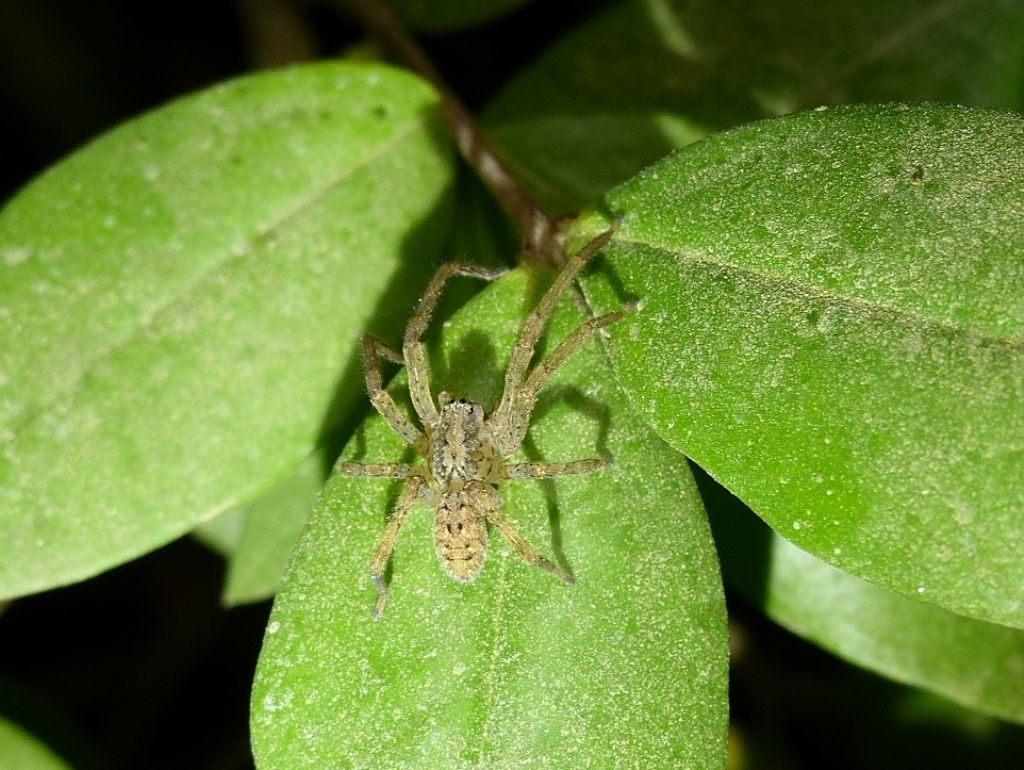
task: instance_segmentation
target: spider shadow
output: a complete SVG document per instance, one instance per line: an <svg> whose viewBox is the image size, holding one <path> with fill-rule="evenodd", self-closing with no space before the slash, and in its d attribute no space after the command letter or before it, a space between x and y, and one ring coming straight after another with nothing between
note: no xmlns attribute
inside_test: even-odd
<svg viewBox="0 0 1024 770"><path fill-rule="evenodd" d="M610 411L606 405L586 395L578 387L562 384L546 390L540 398L531 418L531 423L539 423L558 403L565 403L572 409L593 419L597 425L597 435L595 445L597 456L606 460L612 459L607 444L607 439L610 428ZM551 536L551 544L555 559L562 568L572 574L569 562L564 552L561 510L558 503L556 478L549 477L537 479L545 499ZM529 460L535 462L549 461L540 450L532 436L528 432L521 449ZM573 460L582 458L553 458L556 462Z"/></svg>
<svg viewBox="0 0 1024 770"><path fill-rule="evenodd" d="M348 445L352 448L348 458L352 461L361 463L388 462L396 461L392 458L383 459L367 458L366 454L367 448L365 433L365 422L358 425L349 438ZM385 503L380 514L382 519L381 532L383 532L396 506L403 487L406 481L402 479L391 479L386 492ZM406 446L403 450L397 461L402 463L413 463L416 459L415 453L411 447ZM393 555L386 565L383 577L386 583L390 584L393 571Z"/></svg>
<svg viewBox="0 0 1024 770"><path fill-rule="evenodd" d="M432 390L435 397L442 390L446 390L455 398L466 398L481 404L489 414L498 400L504 373L498 369L495 345L489 336L480 330L471 330L462 335L456 347L444 356L439 350L431 356Z"/></svg>
<svg viewBox="0 0 1024 770"><path fill-rule="evenodd" d="M612 307L607 309L614 309L642 299L642 298L627 290L619 275L610 263L604 253L599 253L594 258L587 273L606 285L616 300ZM611 213L607 213L608 218L615 218Z"/></svg>

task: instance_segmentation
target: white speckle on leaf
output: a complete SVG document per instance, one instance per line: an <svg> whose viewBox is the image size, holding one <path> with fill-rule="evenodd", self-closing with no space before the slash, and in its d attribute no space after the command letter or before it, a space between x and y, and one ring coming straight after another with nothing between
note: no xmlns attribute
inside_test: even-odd
<svg viewBox="0 0 1024 770"><path fill-rule="evenodd" d="M457 676L461 676L465 673L466 669L466 665L461 661L457 661L453 667L452 671L453 675Z"/></svg>
<svg viewBox="0 0 1024 770"><path fill-rule="evenodd" d="M797 520L793 521L792 526L794 530L799 530L803 528L803 522L800 520Z"/></svg>
<svg viewBox="0 0 1024 770"><path fill-rule="evenodd" d="M277 633L280 629L281 624L277 621L272 621L267 627L267 634L273 634Z"/></svg>
<svg viewBox="0 0 1024 770"><path fill-rule="evenodd" d="M148 165L143 168L143 174L145 178L150 181L154 181L160 177L161 172L159 167L153 163Z"/></svg>
<svg viewBox="0 0 1024 770"><path fill-rule="evenodd" d="M7 264L12 266L24 262L31 256L31 252L28 248L22 247L10 247L4 251L4 259Z"/></svg>
<svg viewBox="0 0 1024 770"><path fill-rule="evenodd" d="M922 585L917 587L917 593L920 594L924 594L926 590L925 586Z"/></svg>
<svg viewBox="0 0 1024 770"><path fill-rule="evenodd" d="M284 692L280 698L275 698L273 694L269 693L264 697L263 702L264 707L267 712L271 713L285 709L291 706L293 699L293 693L289 692Z"/></svg>
<svg viewBox="0 0 1024 770"><path fill-rule="evenodd" d="M971 510L964 508L958 508L954 514L954 519L956 523L962 526L966 526L972 524L974 520L974 516Z"/></svg>

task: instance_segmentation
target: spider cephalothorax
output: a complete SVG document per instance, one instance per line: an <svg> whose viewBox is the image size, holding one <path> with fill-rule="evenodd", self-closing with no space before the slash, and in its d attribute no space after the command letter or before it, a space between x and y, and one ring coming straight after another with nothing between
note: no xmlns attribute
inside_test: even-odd
<svg viewBox="0 0 1024 770"><path fill-rule="evenodd" d="M436 429L430 432L429 457L431 475L437 481L454 485L471 480L492 481L491 475L495 467L495 453L482 406L466 399L453 399L443 390L439 395L440 412Z"/></svg>
<svg viewBox="0 0 1024 770"><path fill-rule="evenodd" d="M524 439L538 394L555 370L593 333L626 315L635 305L585 321L545 359L530 369L535 348L556 304L589 259L611 238L610 231L591 241L567 263L523 325L507 369L503 394L494 410L488 414L480 404L441 392L435 406L422 338L445 284L455 274L491 280L504 272L457 263L444 264L434 276L407 327L401 355L368 334L362 341L366 381L372 403L393 429L427 462L423 464L394 463L384 464L341 463L339 470L346 474L407 479L394 512L371 560L371 573L379 592L374 614L380 616L388 596L383 574L404 520L415 503L422 499L436 508L435 547L443 568L453 579L465 583L473 581L483 567L488 539L487 524L495 526L523 559L570 583L574 580L563 568L542 556L500 512L501 499L496 484L508 479L539 478L590 472L603 467L607 461L595 458L562 463L521 463L509 461ZM381 357L406 366L412 404L423 428L414 427L384 388L378 361Z"/></svg>

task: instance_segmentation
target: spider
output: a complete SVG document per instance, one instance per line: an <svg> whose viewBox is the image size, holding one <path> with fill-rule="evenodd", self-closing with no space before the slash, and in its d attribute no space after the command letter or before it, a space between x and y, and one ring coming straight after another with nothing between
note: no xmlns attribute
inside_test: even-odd
<svg viewBox="0 0 1024 770"><path fill-rule="evenodd" d="M445 573L460 583L472 583L483 567L488 539L488 523L499 531L524 561L547 571L569 584L575 581L568 572L539 553L500 512L501 499L496 485L504 480L549 477L593 472L607 466L608 460L594 458L561 463L509 461L524 440L538 395L555 370L597 330L606 327L636 308L636 303L585 321L555 348L549 357L530 369L535 348L557 303L584 266L611 239L611 230L590 241L565 265L522 326L506 371L503 395L489 415L480 404L440 391L436 406L431 394L430 375L422 338L447 281L455 275L491 280L505 272L463 263L446 263L436 271L406 328L401 355L370 334L363 337L362 348L366 383L371 403L393 429L426 462L422 464L398 463L374 464L344 462L338 467L342 474L407 480L371 560L370 571L379 593L373 617L381 616L389 595L383 575L401 529L413 505L422 498L436 508L435 548ZM406 365L412 405L423 426L421 430L414 426L383 387L380 358Z"/></svg>

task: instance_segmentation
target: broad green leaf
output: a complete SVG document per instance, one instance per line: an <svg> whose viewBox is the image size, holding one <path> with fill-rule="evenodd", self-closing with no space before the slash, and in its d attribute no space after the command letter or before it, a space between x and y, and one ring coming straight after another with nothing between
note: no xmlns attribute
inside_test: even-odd
<svg viewBox="0 0 1024 770"><path fill-rule="evenodd" d="M0 530L0 596L21 594L80 579L158 546L216 514L252 498L309 455L321 435L364 398L355 344L364 330L397 325L425 278L445 226L452 157L437 125L435 96L416 78L384 67L337 63L316 65L246 78L194 95L125 125L70 157L22 191L0 213L0 253L4 258L0 288Z"/></svg>
<svg viewBox="0 0 1024 770"><path fill-rule="evenodd" d="M592 281L595 304L603 310L633 295L647 302L625 342L614 349L618 373L637 407L664 438L691 457L789 540L827 562L889 589L982 620L1024 626L1024 258L1024 118L1017 114L967 108L882 106L825 110L759 123L705 140L670 157L608 194L602 206L626 217L607 254L614 282Z"/></svg>
<svg viewBox="0 0 1024 770"><path fill-rule="evenodd" d="M715 554L693 481L683 458L652 435L632 415L612 379L597 342L592 341L560 370L538 407L523 457L564 461L609 452L615 464L599 474L502 485L503 510L541 550L568 565L578 581L571 587L521 561L495 531L483 573L471 585L459 585L444 575L433 552L432 511L415 509L402 530L392 564L390 603L380 621L370 616L376 595L367 566L398 490L389 480L332 475L298 546L271 614L253 693L252 731L255 757L261 770L315 768L612 767L721 768L725 758L727 647L724 607ZM528 294L527 275L517 270L475 298L444 332L442 356L435 357L435 386L492 404L518 322L537 293ZM407 458L403 444L375 416L367 421L343 457L369 462ZM581 318L567 300L548 337L551 342L562 339ZM613 346L624 329L612 329Z"/></svg>
<svg viewBox="0 0 1024 770"><path fill-rule="evenodd" d="M513 10L530 2L532 0L388 0L403 21L417 29L427 32L448 32L492 21Z"/></svg>
<svg viewBox="0 0 1024 770"><path fill-rule="evenodd" d="M574 210L589 203L648 164L707 133L748 121L828 104L906 100L932 100L1016 108L1024 106L1024 4L1011 0L936 3L932 0L820 0L765 0L756 4L738 0L631 0L613 5L554 46L510 84L486 114L489 132L518 173L552 207Z"/></svg>
<svg viewBox="0 0 1024 770"><path fill-rule="evenodd" d="M726 582L782 626L845 659L896 680L931 690L972 708L1007 719L1024 722L1024 631L960 616L928 604L897 595L829 565L798 548L763 524L735 498L709 480L697 478L708 510Z"/></svg>
<svg viewBox="0 0 1024 770"><path fill-rule="evenodd" d="M223 595L223 602L229 606L267 599L274 594L284 573L293 548L323 486L326 469L322 450L306 458L292 474L244 509L244 523L239 540L229 559L229 567Z"/></svg>
<svg viewBox="0 0 1024 770"><path fill-rule="evenodd" d="M37 739L6 719L0 716L0 767L15 770L69 770L69 766Z"/></svg>

